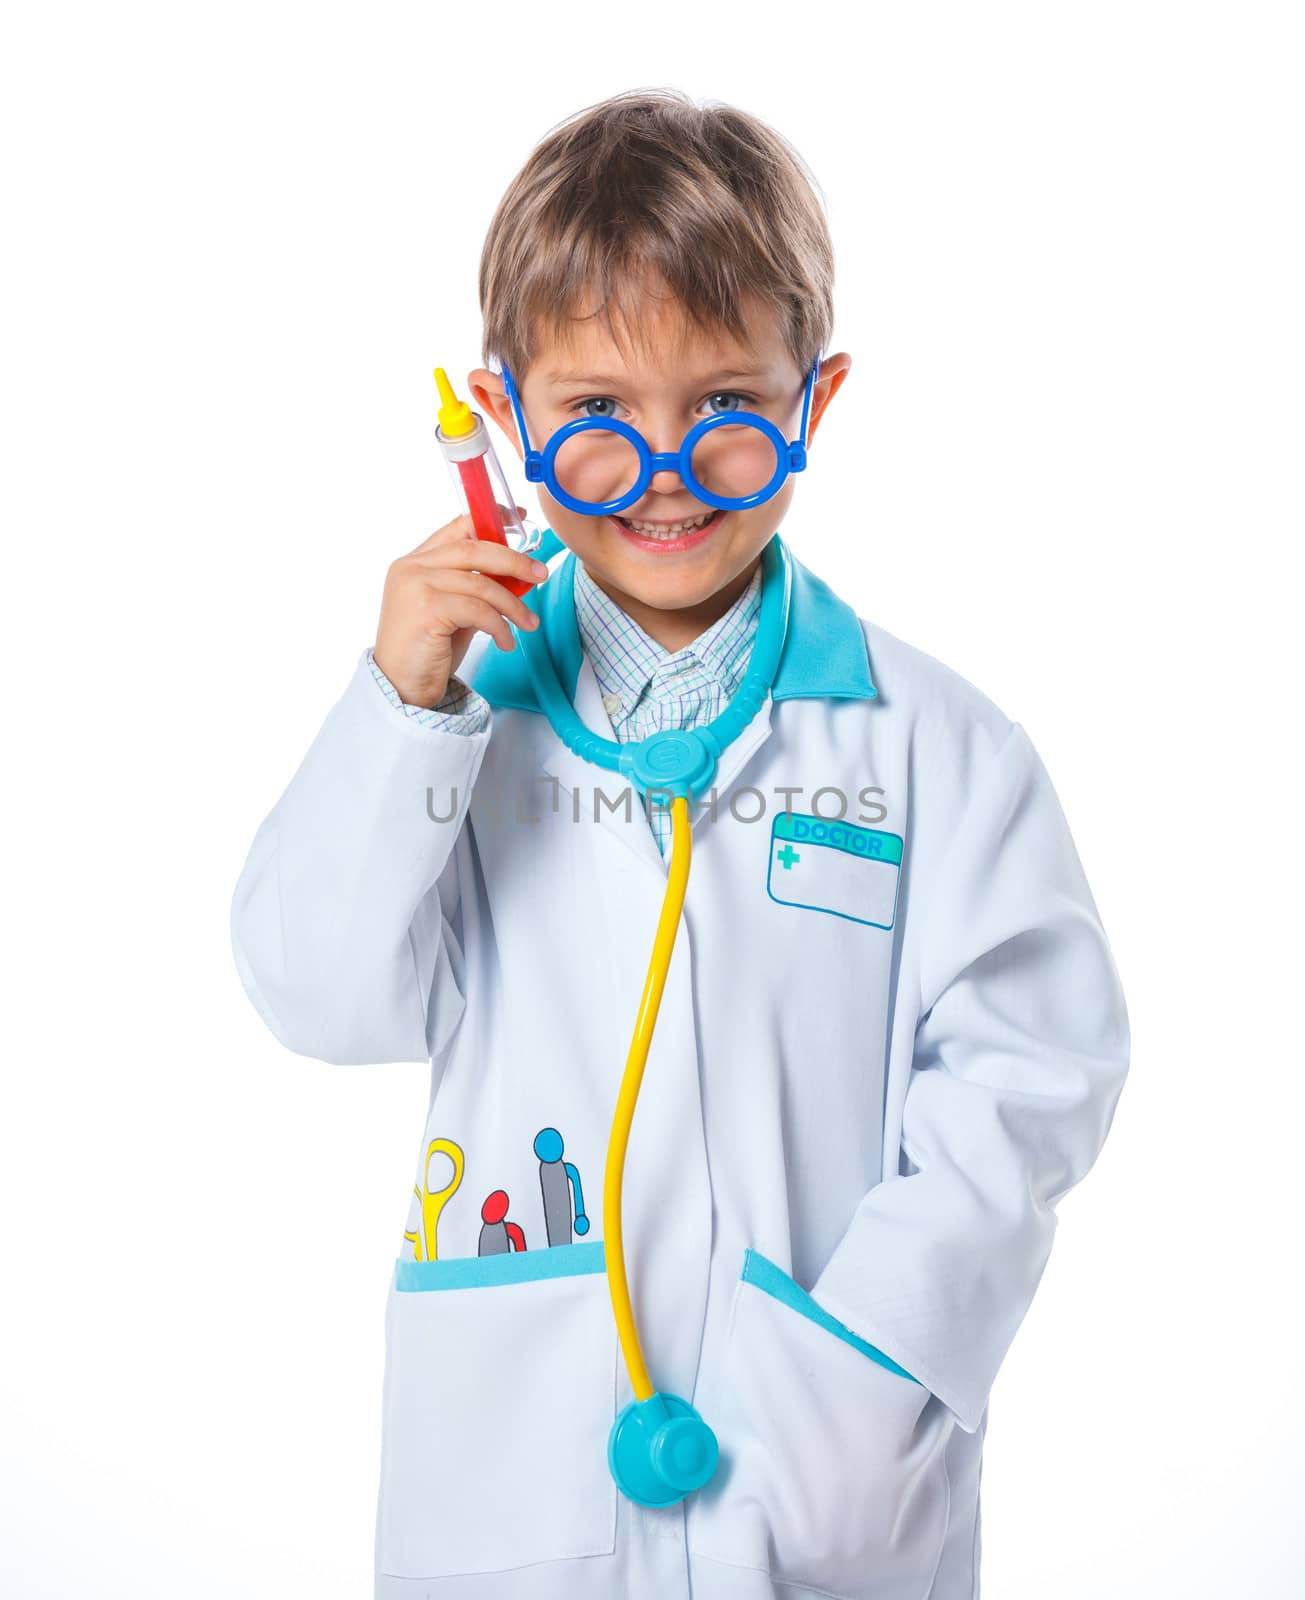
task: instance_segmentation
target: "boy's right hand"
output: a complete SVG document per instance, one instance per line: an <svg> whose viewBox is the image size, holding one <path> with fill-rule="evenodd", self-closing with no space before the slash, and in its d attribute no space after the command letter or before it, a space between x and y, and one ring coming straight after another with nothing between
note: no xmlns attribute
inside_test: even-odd
<svg viewBox="0 0 1305 1600"><path fill-rule="evenodd" d="M496 578L500 576L517 578L532 586L548 575L546 565L495 541L477 539L470 515L464 513L434 533L423 543L389 565L372 659L408 703L430 709L439 703L478 629L489 632L504 651L516 648L507 619L532 630L539 625L539 617Z"/></svg>

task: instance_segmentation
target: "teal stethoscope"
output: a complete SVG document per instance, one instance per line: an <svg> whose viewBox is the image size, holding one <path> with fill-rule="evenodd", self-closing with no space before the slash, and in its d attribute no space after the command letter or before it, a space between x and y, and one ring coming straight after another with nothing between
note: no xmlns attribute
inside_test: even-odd
<svg viewBox="0 0 1305 1600"><path fill-rule="evenodd" d="M667 887L630 1050L619 1092L606 1161L603 1210L607 1275L617 1330L635 1396L616 1419L608 1436L608 1464L617 1485L632 1502L651 1507L670 1506L711 1480L719 1455L715 1433L686 1399L654 1389L646 1368L631 1305L622 1244L621 1187L630 1128L683 905L692 846L688 807L712 782L721 753L751 723L773 687L786 631L793 573L777 533L762 551L763 588L759 621L745 676L727 709L701 729L660 731L641 741L624 744L598 736L581 721L561 683L542 630L515 630L540 706L560 740L580 758L625 776L645 801L670 805L672 840ZM654 453L636 429L616 418L579 418L554 432L542 453L531 448L515 386L505 363L502 371L521 435L527 480L544 483L557 501L582 514L615 515L644 494L655 471L673 469L700 499L724 509L745 509L770 499L788 475L805 469L809 409L820 356L807 376L800 437L791 444L765 416L741 411L719 412L694 425L677 452ZM639 455L640 471L632 489L608 502L581 501L564 490L553 472L558 450L568 439L591 427L624 434ZM741 498L718 496L693 476L690 457L696 444L712 429L727 424L760 428L775 448L776 470L761 490ZM542 602L554 606L573 660L580 654L573 592L542 594Z"/></svg>

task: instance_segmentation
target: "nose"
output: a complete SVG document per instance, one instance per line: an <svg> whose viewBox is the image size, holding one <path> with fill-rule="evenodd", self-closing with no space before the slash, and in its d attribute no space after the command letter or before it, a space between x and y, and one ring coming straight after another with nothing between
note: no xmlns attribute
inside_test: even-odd
<svg viewBox="0 0 1305 1600"><path fill-rule="evenodd" d="M650 488L656 493L672 493L681 487L682 481L677 469L663 469L653 472L650 481Z"/></svg>
<svg viewBox="0 0 1305 1600"><path fill-rule="evenodd" d="M646 442L653 455L666 454L677 458L683 442L684 431L676 432L672 422L668 422L651 433L645 433ZM650 479L650 490L659 493L673 493L682 487L682 479L678 467L654 469Z"/></svg>

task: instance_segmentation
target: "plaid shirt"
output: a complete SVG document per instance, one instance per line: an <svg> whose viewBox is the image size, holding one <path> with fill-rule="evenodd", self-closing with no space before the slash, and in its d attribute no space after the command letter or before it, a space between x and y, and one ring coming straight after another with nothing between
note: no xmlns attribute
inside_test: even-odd
<svg viewBox="0 0 1305 1600"><path fill-rule="evenodd" d="M609 598L577 560L574 585L576 618L582 646L593 668L616 740L624 744L666 729L690 729L710 722L726 708L745 674L757 628L761 597L761 569L759 563L749 584L728 610L693 642L670 654ZM451 733L481 732L490 724L490 703L455 675L451 677L446 695L434 709L407 705L368 652L368 660L377 683L393 705L424 725ZM660 852L665 856L670 842L670 812L657 806L649 819Z"/></svg>

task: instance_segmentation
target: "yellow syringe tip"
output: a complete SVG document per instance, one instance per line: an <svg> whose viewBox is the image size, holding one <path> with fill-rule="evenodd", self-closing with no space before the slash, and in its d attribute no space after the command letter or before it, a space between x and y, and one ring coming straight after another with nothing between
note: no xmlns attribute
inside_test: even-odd
<svg viewBox="0 0 1305 1600"><path fill-rule="evenodd" d="M474 414L466 403L458 399L444 369L435 367L434 374L441 403L439 413L439 428L446 438L458 438L473 432L476 424Z"/></svg>

